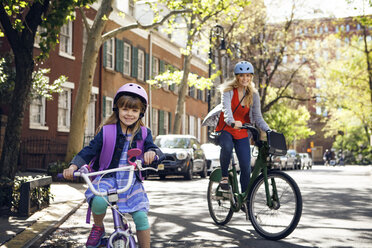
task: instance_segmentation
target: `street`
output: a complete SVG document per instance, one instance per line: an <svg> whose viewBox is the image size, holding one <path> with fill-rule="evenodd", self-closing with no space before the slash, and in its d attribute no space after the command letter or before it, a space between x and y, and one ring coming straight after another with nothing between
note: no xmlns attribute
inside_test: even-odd
<svg viewBox="0 0 372 248"><path fill-rule="evenodd" d="M152 231L152 247L272 247L372 247L372 166L355 166L335 167L313 166L313 170L296 170L287 172L293 177L300 187L303 199L303 210L301 219L298 226L291 235L280 241L269 241L262 238L255 232L251 224L245 220L243 212L235 213L230 223L223 227L215 225L209 214L207 205L206 194L208 179L201 179L195 176L193 181L185 181L180 178L169 178L162 180L151 178L145 181L145 187L149 195L151 207L149 218ZM85 223L86 203L64 223L46 240L42 247L84 247L91 225ZM106 222L106 234L112 232L111 213L107 211Z"/></svg>

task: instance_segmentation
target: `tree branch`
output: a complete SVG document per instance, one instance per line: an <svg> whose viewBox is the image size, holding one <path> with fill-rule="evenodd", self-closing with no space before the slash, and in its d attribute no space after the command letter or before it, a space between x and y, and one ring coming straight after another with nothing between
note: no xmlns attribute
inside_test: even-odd
<svg viewBox="0 0 372 248"><path fill-rule="evenodd" d="M91 26L90 28L88 21L87 20L87 18L84 11L82 7L80 7L78 8L80 13L81 13L84 25L87 32L88 34L91 30Z"/></svg>
<svg viewBox="0 0 372 248"><path fill-rule="evenodd" d="M158 22L153 23L149 25L143 25L139 22L138 21L135 23L125 26L118 28L108 32L103 35L102 36L103 42L109 39L114 37L119 33L129 30L137 28L146 29L150 29L157 26L161 25L170 17L174 15L185 13L190 13L193 11L189 9L184 9L186 10L176 10L172 11L166 15Z"/></svg>

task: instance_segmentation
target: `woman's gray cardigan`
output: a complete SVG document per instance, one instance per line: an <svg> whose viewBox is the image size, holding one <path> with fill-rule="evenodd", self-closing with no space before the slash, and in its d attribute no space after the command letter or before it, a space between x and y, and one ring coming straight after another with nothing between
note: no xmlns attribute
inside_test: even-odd
<svg viewBox="0 0 372 248"><path fill-rule="evenodd" d="M215 128L218 125L219 117L222 110L224 114L224 120L227 125L231 125L235 121L233 117L233 112L231 108L231 103L233 96L233 90L227 91L222 94L221 99L221 103L214 108L214 109L209 112L202 122L202 126L211 126ZM258 92L253 92L253 102L250 106L249 114L249 118L251 122L251 124L255 125L264 131L268 131L270 128L264 120L262 116L261 111L260 100Z"/></svg>

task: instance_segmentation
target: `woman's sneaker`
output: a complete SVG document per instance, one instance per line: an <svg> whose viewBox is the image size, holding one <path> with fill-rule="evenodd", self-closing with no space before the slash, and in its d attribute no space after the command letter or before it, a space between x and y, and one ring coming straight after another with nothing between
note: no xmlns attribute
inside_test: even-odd
<svg viewBox="0 0 372 248"><path fill-rule="evenodd" d="M86 243L86 247L89 248L96 248L100 246L102 239L103 238L105 234L104 227L101 227L93 224L93 226L87 241Z"/></svg>
<svg viewBox="0 0 372 248"><path fill-rule="evenodd" d="M219 184L219 185L221 189L221 190L225 191L229 191L230 188L228 183L228 179L222 179Z"/></svg>

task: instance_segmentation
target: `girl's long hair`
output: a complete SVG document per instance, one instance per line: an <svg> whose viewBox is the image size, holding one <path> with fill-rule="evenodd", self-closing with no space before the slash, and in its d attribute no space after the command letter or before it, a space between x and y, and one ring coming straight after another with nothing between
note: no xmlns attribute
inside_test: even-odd
<svg viewBox="0 0 372 248"><path fill-rule="evenodd" d="M140 109L141 113L145 113L145 106L143 102L137 97L129 95L122 95L117 101L114 107L116 107L118 112L120 110L119 109L124 107L132 109ZM112 114L101 123L97 130L97 133L101 130L104 125L115 124L119 121L117 112L113 110ZM140 131L140 127L145 125L144 124L142 120L143 119L139 119L131 129L130 129L132 133L132 137L133 137Z"/></svg>
<svg viewBox="0 0 372 248"><path fill-rule="evenodd" d="M221 94L222 94L225 92L230 91L234 89L239 87L237 76L235 76L235 78L231 80L227 81L219 86L218 89L219 89ZM251 106L253 103L253 93L257 92L257 91L252 79L251 84L250 84L246 87L245 88L247 95L246 93L245 100L246 106Z"/></svg>

